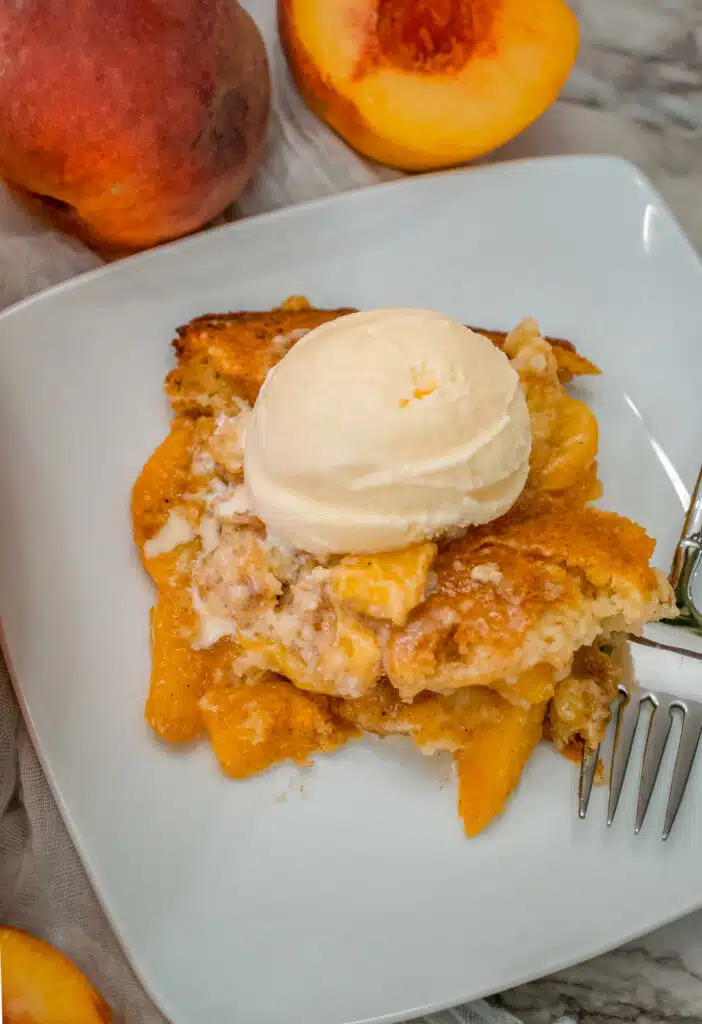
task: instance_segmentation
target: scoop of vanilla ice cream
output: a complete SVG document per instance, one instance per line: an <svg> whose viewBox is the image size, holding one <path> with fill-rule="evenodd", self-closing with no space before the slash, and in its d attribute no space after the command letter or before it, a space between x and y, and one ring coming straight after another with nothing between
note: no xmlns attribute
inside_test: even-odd
<svg viewBox="0 0 702 1024"><path fill-rule="evenodd" d="M255 403L246 438L244 467L252 509L278 538L316 555L386 551L492 520L506 512L515 502L526 482L531 444L530 418L519 378L506 356L487 339L444 315L423 309L397 308L348 314L314 329L298 342L270 372Z"/></svg>

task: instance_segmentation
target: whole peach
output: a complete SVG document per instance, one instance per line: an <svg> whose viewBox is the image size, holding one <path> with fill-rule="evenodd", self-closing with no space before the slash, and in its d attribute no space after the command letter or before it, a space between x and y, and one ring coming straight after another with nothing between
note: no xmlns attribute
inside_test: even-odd
<svg viewBox="0 0 702 1024"><path fill-rule="evenodd" d="M191 232L213 218L241 193L261 159L269 106L269 77L264 45L253 20L234 0L0 0L0 176L21 192L41 199L65 227L97 246L131 249L145 247Z"/></svg>

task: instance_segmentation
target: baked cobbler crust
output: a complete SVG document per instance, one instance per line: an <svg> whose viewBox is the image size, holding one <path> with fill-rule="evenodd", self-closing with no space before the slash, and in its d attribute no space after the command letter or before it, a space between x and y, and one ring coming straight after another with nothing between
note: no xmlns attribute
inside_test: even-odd
<svg viewBox="0 0 702 1024"><path fill-rule="evenodd" d="M306 764L316 752L329 752L363 732L407 735L427 754L446 749L456 756L461 815L469 835L481 830L501 809L543 732L568 756L598 744L606 729L619 675L617 651L623 634L674 611L670 586L649 564L654 544L639 525L591 505L601 492L597 476L598 423L587 405L565 392L564 383L576 375L600 372L566 341L546 341L531 320L509 333L484 332L510 358L522 381L531 418L533 445L528 483L516 505L504 517L441 544L423 543L396 552L317 559L279 543L248 510L243 480L243 448L250 409L268 371L305 332L350 310L318 310L296 297L274 311L202 316L179 329L174 345L178 361L165 384L175 414L169 435L147 463L133 489L132 511L136 544L158 591L151 622L153 665L146 720L165 741L183 743L207 734L223 771L239 779L287 758Z"/></svg>

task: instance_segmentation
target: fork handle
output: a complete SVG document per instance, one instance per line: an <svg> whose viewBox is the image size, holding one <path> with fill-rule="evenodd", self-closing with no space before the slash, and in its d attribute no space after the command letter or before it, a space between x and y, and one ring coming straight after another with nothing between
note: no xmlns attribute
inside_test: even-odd
<svg viewBox="0 0 702 1024"><path fill-rule="evenodd" d="M699 629L702 625L702 615L696 606L691 591L692 579L702 556L702 467L701 467L686 516L680 538L676 547L669 579L674 589L677 603L683 614L678 622L682 627L693 625Z"/></svg>
<svg viewBox="0 0 702 1024"><path fill-rule="evenodd" d="M670 583L676 588L682 575L687 553L691 550L698 552L702 551L702 467L701 467L688 509L681 534L674 555L670 576Z"/></svg>

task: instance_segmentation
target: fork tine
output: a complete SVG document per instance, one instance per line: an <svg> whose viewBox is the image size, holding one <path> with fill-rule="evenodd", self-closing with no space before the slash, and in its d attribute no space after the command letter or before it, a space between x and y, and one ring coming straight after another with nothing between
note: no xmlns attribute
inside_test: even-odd
<svg viewBox="0 0 702 1024"><path fill-rule="evenodd" d="M629 760L640 713L640 703L637 695L630 696L626 688L620 686L619 691L622 699L619 705L613 753L612 755L610 788L607 818L607 825L611 826L615 816Z"/></svg>
<svg viewBox="0 0 702 1024"><path fill-rule="evenodd" d="M599 759L600 746L593 751L584 746L582 756L578 792L578 815L580 819L584 819L586 815Z"/></svg>
<svg viewBox="0 0 702 1024"><path fill-rule="evenodd" d="M642 764L636 814L635 833L639 833L644 821L659 772L663 755L669 736L672 723L671 699L664 696L648 694L647 701L653 704Z"/></svg>
<svg viewBox="0 0 702 1024"><path fill-rule="evenodd" d="M667 839L673 827L687 784L695 757L702 729L702 705L692 702L672 701L672 707L681 709L683 716L682 730L674 768L662 837L663 841Z"/></svg>

